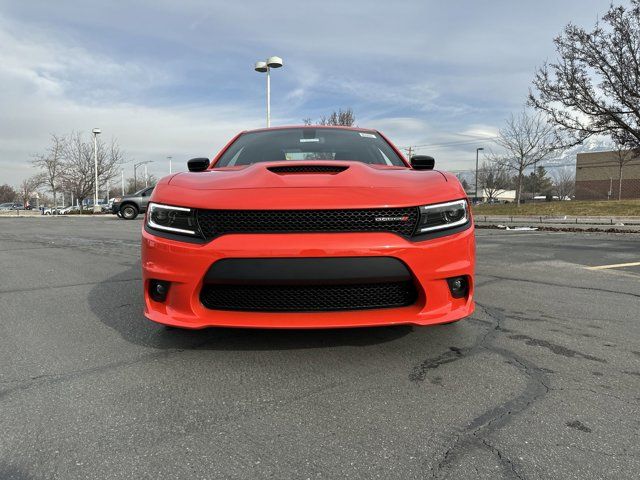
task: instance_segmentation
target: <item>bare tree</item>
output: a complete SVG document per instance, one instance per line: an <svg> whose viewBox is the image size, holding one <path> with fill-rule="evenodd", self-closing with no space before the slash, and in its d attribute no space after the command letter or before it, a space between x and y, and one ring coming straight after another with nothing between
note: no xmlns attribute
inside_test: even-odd
<svg viewBox="0 0 640 480"><path fill-rule="evenodd" d="M43 185L45 180L43 174L36 174L22 181L19 187L18 194L20 199L25 207L26 207L32 197L38 188Z"/></svg>
<svg viewBox="0 0 640 480"><path fill-rule="evenodd" d="M92 191L94 182L94 171L91 146L84 141L80 133L74 132L66 138L63 154L64 158L64 162L62 180L65 190L70 191L77 200L82 211L82 202L89 197Z"/></svg>
<svg viewBox="0 0 640 480"><path fill-rule="evenodd" d="M501 162L488 161L484 161L481 166L478 172L478 177L479 183L489 199L494 199L502 193L509 189L512 182L506 167Z"/></svg>
<svg viewBox="0 0 640 480"><path fill-rule="evenodd" d="M456 174L456 175L462 186L466 193L469 190L470 186L467 176L465 172L460 172Z"/></svg>
<svg viewBox="0 0 640 480"><path fill-rule="evenodd" d="M340 109L337 111L333 111L328 117L322 116L318 122L318 125L327 126L354 126L356 118L354 112L350 107L345 110Z"/></svg>
<svg viewBox="0 0 640 480"><path fill-rule="evenodd" d="M506 124L499 132L495 142L502 148L503 152L499 154L492 154L491 160L516 173L516 206L521 203L524 170L546 159L554 152L560 149L563 142L554 126L539 114L531 114L525 109L517 115L511 115Z"/></svg>
<svg viewBox="0 0 640 480"><path fill-rule="evenodd" d="M548 115L553 123L565 132L571 143L577 144L594 135L607 134L618 143L630 148L640 148L640 96L637 88L640 77L640 0L632 0L629 8L612 5L591 32L570 23L554 41L559 58L553 63L545 63L536 74L532 84L537 92L529 91L529 104Z"/></svg>
<svg viewBox="0 0 640 480"><path fill-rule="evenodd" d="M2 184L4 185L0 185L0 203L6 203L15 201L17 194L14 188L7 184Z"/></svg>
<svg viewBox="0 0 640 480"><path fill-rule="evenodd" d="M95 188L95 167L93 147L93 141L85 141L81 133L75 132L66 137L63 150L63 158L62 183L66 191L70 191L79 202L82 210L82 203L85 199L90 198ZM119 173L119 167L124 161L124 155L114 139L108 145L98 139L97 144L98 183L103 186L107 181L116 177Z"/></svg>
<svg viewBox="0 0 640 480"><path fill-rule="evenodd" d="M51 134L50 144L45 154L39 154L34 156L33 165L41 170L44 181L51 192L53 196L53 207L57 206L56 196L58 191L63 164L63 154L65 139L56 135Z"/></svg>
<svg viewBox="0 0 640 480"><path fill-rule="evenodd" d="M555 170L552 175L553 191L559 200L565 200L571 198L575 191L575 173L573 168L561 168Z"/></svg>
<svg viewBox="0 0 640 480"><path fill-rule="evenodd" d="M144 187L145 183L143 178L142 185L141 184L140 178L135 179L135 182L133 177L130 177L125 180L125 192L132 193L137 191ZM158 180L157 177L152 174L147 174L147 183L150 187L156 184Z"/></svg>
<svg viewBox="0 0 640 480"><path fill-rule="evenodd" d="M622 196L623 170L624 166L628 163L637 158L637 155L640 150L634 150L626 148L621 144L617 142L614 152L617 165L618 163L619 177L619 183L618 200L621 200Z"/></svg>

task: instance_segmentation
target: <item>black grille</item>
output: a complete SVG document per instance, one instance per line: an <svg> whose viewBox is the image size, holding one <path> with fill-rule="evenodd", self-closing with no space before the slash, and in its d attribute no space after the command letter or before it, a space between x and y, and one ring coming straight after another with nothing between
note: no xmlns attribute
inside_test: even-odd
<svg viewBox="0 0 640 480"><path fill-rule="evenodd" d="M350 167L344 166L322 165L293 165L291 166L276 166L267 168L272 172L281 174L304 173L330 173L330 174L343 172Z"/></svg>
<svg viewBox="0 0 640 480"><path fill-rule="evenodd" d="M399 208L332 210L197 210L197 218L204 236L208 238L230 233L309 232L390 232L409 237L413 234L418 220L418 208L414 207Z"/></svg>
<svg viewBox="0 0 640 480"><path fill-rule="evenodd" d="M199 298L206 308L220 310L288 312L354 310L401 307L413 304L417 298L417 292L414 285L411 281L402 282L347 285L259 286L255 285L204 285Z"/></svg>

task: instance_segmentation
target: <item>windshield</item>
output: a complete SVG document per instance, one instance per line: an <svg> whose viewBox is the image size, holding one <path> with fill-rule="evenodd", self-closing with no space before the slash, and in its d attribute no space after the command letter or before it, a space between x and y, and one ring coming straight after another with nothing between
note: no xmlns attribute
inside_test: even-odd
<svg viewBox="0 0 640 480"><path fill-rule="evenodd" d="M144 194L149 188L149 194L153 189L155 187L145 187L140 190L138 190L138 191L128 195L129 196L144 196Z"/></svg>
<svg viewBox="0 0 640 480"><path fill-rule="evenodd" d="M395 166L407 166L386 141L375 132L370 132L312 127L268 130L242 134L225 152L215 165L216 168L244 165L262 162L279 161L333 160L349 160L372 164Z"/></svg>

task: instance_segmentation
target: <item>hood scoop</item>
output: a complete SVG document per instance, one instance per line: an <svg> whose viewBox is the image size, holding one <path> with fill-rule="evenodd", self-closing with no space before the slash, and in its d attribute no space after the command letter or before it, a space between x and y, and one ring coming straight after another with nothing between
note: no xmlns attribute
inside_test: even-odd
<svg viewBox="0 0 640 480"><path fill-rule="evenodd" d="M294 165L274 166L266 168L271 172L282 175L293 174L336 174L347 170L350 166L330 165L324 165L303 164L299 165Z"/></svg>

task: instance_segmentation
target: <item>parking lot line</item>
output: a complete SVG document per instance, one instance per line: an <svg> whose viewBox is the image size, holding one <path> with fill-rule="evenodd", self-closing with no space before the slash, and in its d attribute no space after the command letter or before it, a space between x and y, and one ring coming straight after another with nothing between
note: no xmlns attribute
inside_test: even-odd
<svg viewBox="0 0 640 480"><path fill-rule="evenodd" d="M627 267L640 266L640 262L632 262L628 263L614 264L606 265L587 267L585 267L586 269L591 270L601 270L605 269L622 268Z"/></svg>

